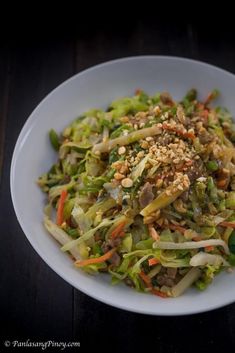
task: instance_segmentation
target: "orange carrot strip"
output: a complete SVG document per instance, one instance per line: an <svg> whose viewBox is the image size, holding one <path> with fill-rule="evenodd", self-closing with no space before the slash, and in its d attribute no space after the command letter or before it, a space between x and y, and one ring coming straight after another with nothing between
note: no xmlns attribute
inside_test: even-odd
<svg viewBox="0 0 235 353"><path fill-rule="evenodd" d="M227 179L222 179L218 181L217 180L217 185L220 189L221 188L225 187L227 183Z"/></svg>
<svg viewBox="0 0 235 353"><path fill-rule="evenodd" d="M139 275L145 284L147 288L151 289L151 293L153 293L153 294L161 297L164 298L168 297L166 293L160 291L153 288L150 277L147 275L142 271L139 274Z"/></svg>
<svg viewBox="0 0 235 353"><path fill-rule="evenodd" d="M77 260L75 263L76 266L79 267L88 266L86 265L101 263L106 261L110 259L113 255L113 254L116 250L116 248L114 248L108 251L108 252L101 256L96 258L92 258L84 260Z"/></svg>
<svg viewBox="0 0 235 353"><path fill-rule="evenodd" d="M214 246L206 246L205 249L206 252L210 252L214 250Z"/></svg>
<svg viewBox="0 0 235 353"><path fill-rule="evenodd" d="M57 222L56 220L57 225L59 225L60 226L63 222L63 213L65 200L67 196L68 193L67 190L62 190L59 201L58 201L57 218Z"/></svg>
<svg viewBox="0 0 235 353"><path fill-rule="evenodd" d="M148 260L149 267L150 266L152 266L160 263L160 261L158 259L152 258Z"/></svg>
<svg viewBox="0 0 235 353"><path fill-rule="evenodd" d="M112 231L111 236L112 238L116 238L123 230L124 226L125 228L126 222L122 222Z"/></svg>
<svg viewBox="0 0 235 353"><path fill-rule="evenodd" d="M224 221L218 224L221 226L226 227L235 228L235 222L230 222Z"/></svg>
<svg viewBox="0 0 235 353"><path fill-rule="evenodd" d="M205 106L209 104L210 102L211 104L211 101L217 98L219 94L219 91L216 89L215 89L211 91L205 100L204 103Z"/></svg>
<svg viewBox="0 0 235 353"><path fill-rule="evenodd" d="M193 140L194 138L195 140L195 135L193 133L185 132L187 133L181 133L184 135L182 136Z"/></svg>
<svg viewBox="0 0 235 353"><path fill-rule="evenodd" d="M163 298L167 298L169 296L167 294L161 291L157 290L153 288L151 291L153 294Z"/></svg>
<svg viewBox="0 0 235 353"><path fill-rule="evenodd" d="M154 226L148 225L149 234L150 234L153 239L153 240L158 241L160 240L160 237L156 230L152 227Z"/></svg>
<svg viewBox="0 0 235 353"><path fill-rule="evenodd" d="M172 224L168 224L170 225L166 226L166 228L168 227L172 230L174 230L178 231L182 234L184 235L184 233L186 230L186 228L182 227L183 226Z"/></svg>
<svg viewBox="0 0 235 353"><path fill-rule="evenodd" d="M150 277L147 275L142 271L139 273L139 275L148 288L151 288L152 290L152 286Z"/></svg>

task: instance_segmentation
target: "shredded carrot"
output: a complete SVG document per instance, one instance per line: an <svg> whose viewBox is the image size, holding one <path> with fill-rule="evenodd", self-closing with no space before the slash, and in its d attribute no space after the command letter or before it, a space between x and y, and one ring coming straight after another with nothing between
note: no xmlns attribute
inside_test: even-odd
<svg viewBox="0 0 235 353"><path fill-rule="evenodd" d="M213 98L214 96L213 92L211 92L207 97L204 102L204 104L205 106L209 104Z"/></svg>
<svg viewBox="0 0 235 353"><path fill-rule="evenodd" d="M195 140L195 135L193 133L189 133L189 132L184 133L180 132L184 135L182 136L193 140L194 138Z"/></svg>
<svg viewBox="0 0 235 353"><path fill-rule="evenodd" d="M65 199L66 199L68 193L67 190L62 190L59 201L58 201L57 218L57 222L56 220L57 225L59 225L60 226L63 222L63 215Z"/></svg>
<svg viewBox="0 0 235 353"><path fill-rule="evenodd" d="M153 294L161 297L164 298L168 297L166 293L160 291L155 289L155 287L154 289L151 282L151 278L142 271L139 274L139 275L145 284L147 288L149 288Z"/></svg>
<svg viewBox="0 0 235 353"><path fill-rule="evenodd" d="M152 288L151 292L155 295L156 295L163 298L167 298L169 296L167 294L161 291L157 290L153 288Z"/></svg>
<svg viewBox="0 0 235 353"><path fill-rule="evenodd" d="M115 238L119 236L121 232L122 234L123 232L123 228L125 227L126 223L127 222L122 222L112 231L111 236L113 238Z"/></svg>
<svg viewBox="0 0 235 353"><path fill-rule="evenodd" d="M158 241L160 240L160 236L159 235L152 225L148 225L149 234L150 234L153 239L153 240Z"/></svg>
<svg viewBox="0 0 235 353"><path fill-rule="evenodd" d="M92 258L84 260L77 260L75 263L76 266L79 267L88 266L86 265L101 263L106 261L110 259L113 255L116 250L116 248L114 248L108 251L108 252L101 256L96 258Z"/></svg>
<svg viewBox="0 0 235 353"><path fill-rule="evenodd" d="M125 232L123 231L121 231L119 235L119 237L124 237L125 236Z"/></svg>
<svg viewBox="0 0 235 353"><path fill-rule="evenodd" d="M235 222L230 222L224 221L218 224L221 226L226 227L235 228Z"/></svg>
<svg viewBox="0 0 235 353"><path fill-rule="evenodd" d="M150 266L152 266L160 263L160 261L159 260L155 258L152 258L148 260L149 267Z"/></svg>
<svg viewBox="0 0 235 353"><path fill-rule="evenodd" d="M169 224L169 225L165 227L168 228L166 227L171 228L169 229L174 230L178 231L182 234L184 235L184 233L186 230L186 228L182 227L183 226L173 224Z"/></svg>
<svg viewBox="0 0 235 353"><path fill-rule="evenodd" d="M205 249L206 252L210 252L214 250L214 246L206 246Z"/></svg>
<svg viewBox="0 0 235 353"><path fill-rule="evenodd" d="M222 179L217 181L217 185L219 188L223 188L227 185L227 181L229 180L226 179Z"/></svg>
<svg viewBox="0 0 235 353"><path fill-rule="evenodd" d="M142 271L139 273L139 275L148 288L151 288L152 290L152 285L150 277L147 275Z"/></svg>

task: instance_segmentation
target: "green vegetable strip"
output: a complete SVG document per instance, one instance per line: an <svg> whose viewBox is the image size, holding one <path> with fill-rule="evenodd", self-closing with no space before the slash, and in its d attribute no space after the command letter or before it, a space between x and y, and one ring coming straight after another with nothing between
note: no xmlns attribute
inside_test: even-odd
<svg viewBox="0 0 235 353"><path fill-rule="evenodd" d="M60 146L59 139L57 133L56 134L55 130L51 129L49 132L49 136L51 144L56 151L58 151Z"/></svg>
<svg viewBox="0 0 235 353"><path fill-rule="evenodd" d="M64 245L61 249L62 251L66 251L70 250L84 241L86 241L90 239L95 233L98 230L103 227L107 227L111 225L114 221L115 220L113 220L104 219L98 226L90 230L85 233L79 238L75 240L71 241Z"/></svg>
<svg viewBox="0 0 235 353"><path fill-rule="evenodd" d="M165 207L169 205L175 201L187 188L182 189L184 190L179 190L175 191L175 187L174 187L171 185L165 190L155 199L139 213L145 217L152 213L153 212ZM166 194L170 191L171 195Z"/></svg>
<svg viewBox="0 0 235 353"><path fill-rule="evenodd" d="M49 221L48 217L45 217L44 222L44 224L49 233L62 245L64 245L70 242L70 238L68 234L66 234L63 230L50 220ZM70 249L70 252L76 260L80 258L80 255L78 249L74 248L75 249Z"/></svg>
<svg viewBox="0 0 235 353"><path fill-rule="evenodd" d="M188 288L200 277L201 273L200 269L196 268L192 268L183 278L181 281L172 288L171 292L174 298L175 297L179 296Z"/></svg>
<svg viewBox="0 0 235 353"><path fill-rule="evenodd" d="M92 150L93 153L98 152L102 153L107 152L108 152L116 146L119 145L121 146L130 144L134 142L149 136L152 136L160 134L162 130L157 126L156 125L151 127L135 131L125 136L122 136L109 141L100 143L95 145Z"/></svg>

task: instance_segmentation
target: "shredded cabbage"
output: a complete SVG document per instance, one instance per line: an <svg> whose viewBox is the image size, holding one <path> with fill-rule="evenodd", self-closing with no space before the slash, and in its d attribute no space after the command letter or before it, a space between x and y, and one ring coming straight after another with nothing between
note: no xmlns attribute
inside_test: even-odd
<svg viewBox="0 0 235 353"><path fill-rule="evenodd" d="M198 101L196 89L191 89L180 102L175 101L168 92L156 93L153 97L138 89L133 97L124 97L113 101L106 110L92 109L77 117L59 136L52 128L49 133L50 142L58 154L58 158L51 168L38 179L38 185L47 196L44 223L46 229L61 245L61 250L69 252L76 261L76 268L80 268L89 274L105 272L110 274L113 284L123 282L139 291L148 292L163 296L179 296L193 284L202 291L213 281L215 275L227 266L235 266L235 147L235 125L229 112L222 107L212 108L211 101L218 96L217 90L213 90L204 101Z"/></svg>
<svg viewBox="0 0 235 353"><path fill-rule="evenodd" d="M202 266L209 265L218 266L222 265L225 266L229 266L229 264L221 255L205 253L206 252L199 252L190 259L190 265L194 267L197 266Z"/></svg>
<svg viewBox="0 0 235 353"><path fill-rule="evenodd" d="M154 243L152 248L159 249L198 249L203 247L212 246L221 246L223 247L226 254L230 254L229 249L227 245L223 240L219 239L209 239L211 240L206 240L194 242L185 242L181 243L165 242L159 241Z"/></svg>

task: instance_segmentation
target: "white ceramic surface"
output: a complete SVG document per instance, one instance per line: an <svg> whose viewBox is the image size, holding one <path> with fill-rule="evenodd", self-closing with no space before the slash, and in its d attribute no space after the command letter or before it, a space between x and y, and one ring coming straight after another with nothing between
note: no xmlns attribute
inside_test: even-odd
<svg viewBox="0 0 235 353"><path fill-rule="evenodd" d="M11 172L11 194L17 218L25 234L33 247L45 262L66 281L83 292L101 301L116 307L136 312L157 315L177 315L195 313L210 310L235 301L235 274L224 273L217 276L213 284L204 293L191 288L182 296L175 299L162 299L151 295L139 293L123 285L111 286L109 277L104 275L90 276L74 268L70 258L60 251L60 247L43 228L42 222L45 197L36 184L37 177L45 172L56 159L56 154L52 151L48 139L48 130L53 127L59 132L75 118L83 112L91 108L98 107L105 108L113 100L122 96L133 95L135 89L140 88L151 94L160 91L169 91L176 100L182 98L186 91L194 86L200 93L200 97L204 97L212 88L218 88L222 93L217 103L228 107L235 116L235 76L223 70L207 64L182 58L154 56L141 56L121 59L105 63L89 69L71 78L59 86L44 99L33 112L26 122L17 141L12 159Z"/></svg>

